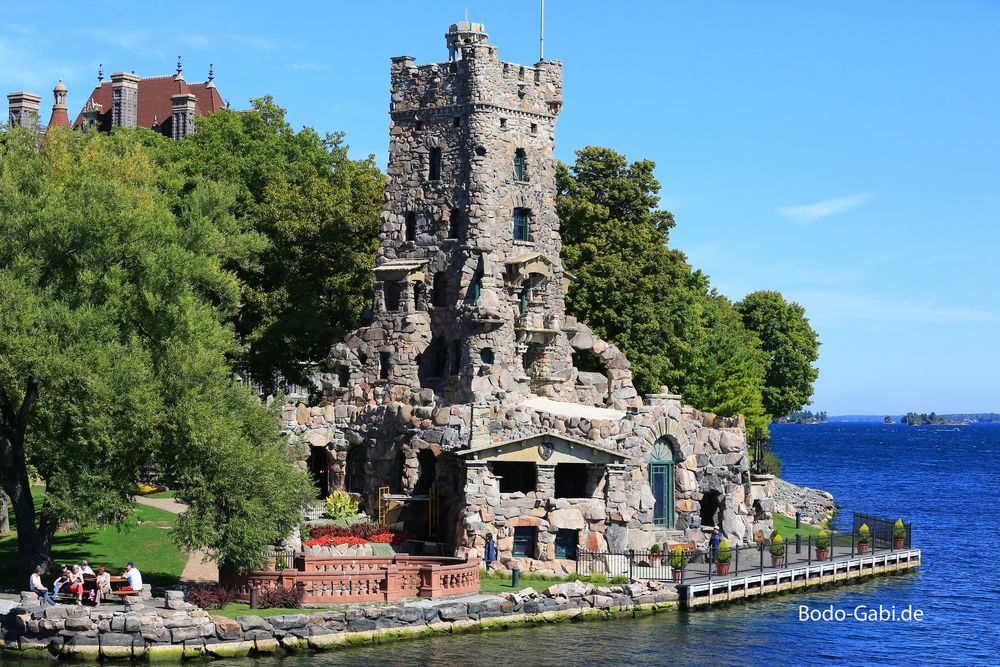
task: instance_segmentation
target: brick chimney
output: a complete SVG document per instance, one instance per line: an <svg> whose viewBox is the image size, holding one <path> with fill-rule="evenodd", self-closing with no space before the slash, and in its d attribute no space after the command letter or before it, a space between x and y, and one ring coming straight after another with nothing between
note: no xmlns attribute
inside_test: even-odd
<svg viewBox="0 0 1000 667"><path fill-rule="evenodd" d="M10 126L20 126L38 129L39 114L41 97L35 94L21 91L7 94L9 113L8 121Z"/></svg>

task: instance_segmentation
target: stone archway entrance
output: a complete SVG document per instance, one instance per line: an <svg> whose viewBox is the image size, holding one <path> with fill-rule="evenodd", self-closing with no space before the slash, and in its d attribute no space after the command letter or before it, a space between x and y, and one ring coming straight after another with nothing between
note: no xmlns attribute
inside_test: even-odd
<svg viewBox="0 0 1000 667"><path fill-rule="evenodd" d="M721 494L716 491L705 491L701 501L701 509L700 513L701 519L701 524L703 528L710 527L721 527L722 521L723 502Z"/></svg>
<svg viewBox="0 0 1000 667"><path fill-rule="evenodd" d="M307 467L312 477L317 490L317 495L318 499L322 500L328 497L332 491L331 484L332 477L330 471L331 463L329 450L325 447L310 447L310 454L307 460Z"/></svg>

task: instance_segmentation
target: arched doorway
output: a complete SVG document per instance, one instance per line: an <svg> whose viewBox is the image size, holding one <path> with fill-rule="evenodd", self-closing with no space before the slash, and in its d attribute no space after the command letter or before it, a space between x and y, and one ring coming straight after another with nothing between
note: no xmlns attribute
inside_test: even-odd
<svg viewBox="0 0 1000 667"><path fill-rule="evenodd" d="M673 451L669 440L665 437L661 437L653 444L649 466L649 483L655 500L653 521L655 525L659 525L669 528L674 528L674 460Z"/></svg>
<svg viewBox="0 0 1000 667"><path fill-rule="evenodd" d="M707 491L703 493L701 501L701 508L700 512L701 524L703 528L710 527L720 527L723 503L721 494L716 491Z"/></svg>
<svg viewBox="0 0 1000 667"><path fill-rule="evenodd" d="M310 447L310 454L307 460L307 467L312 477L317 490L317 497L322 500L326 498L330 493L330 464L329 451L324 447Z"/></svg>
<svg viewBox="0 0 1000 667"><path fill-rule="evenodd" d="M363 493L365 489L365 475L366 451L363 446L355 446L350 448L347 454L346 465L345 490L351 493Z"/></svg>

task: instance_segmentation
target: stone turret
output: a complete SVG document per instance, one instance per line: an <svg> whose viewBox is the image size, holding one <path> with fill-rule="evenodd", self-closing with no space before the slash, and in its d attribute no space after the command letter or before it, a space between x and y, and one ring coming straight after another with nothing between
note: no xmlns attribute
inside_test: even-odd
<svg viewBox="0 0 1000 667"><path fill-rule="evenodd" d="M112 89L112 126L132 128L137 126L138 94L140 77L132 73L118 72L111 75Z"/></svg>
<svg viewBox="0 0 1000 667"><path fill-rule="evenodd" d="M40 104L41 99L39 95L33 93L21 91L7 94L9 111L8 122L10 126L19 126L33 128L38 128Z"/></svg>
<svg viewBox="0 0 1000 667"><path fill-rule="evenodd" d="M67 97L67 89L64 83L60 79L53 90L54 101L51 116L48 125L50 127L71 127L70 122L68 117L66 101Z"/></svg>

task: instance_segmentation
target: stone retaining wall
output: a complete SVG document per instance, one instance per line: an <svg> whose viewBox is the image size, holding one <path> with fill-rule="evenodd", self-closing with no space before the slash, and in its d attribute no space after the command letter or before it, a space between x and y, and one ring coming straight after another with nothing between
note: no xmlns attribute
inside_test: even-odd
<svg viewBox="0 0 1000 667"><path fill-rule="evenodd" d="M551 586L543 591L525 590L472 601L451 601L434 605L370 606L334 611L283 615L263 618L249 614L230 621L183 602L180 592L167 592L165 600L153 600L161 606L135 604L125 611L59 606L39 607L35 594L23 593L20 604L2 617L3 655L13 657L156 660L199 657L222 658L324 649L419 636L505 628L517 625L576 619L613 617L677 608L678 596L675 587L657 582L636 582L622 586L598 587L579 581Z"/></svg>

